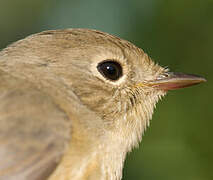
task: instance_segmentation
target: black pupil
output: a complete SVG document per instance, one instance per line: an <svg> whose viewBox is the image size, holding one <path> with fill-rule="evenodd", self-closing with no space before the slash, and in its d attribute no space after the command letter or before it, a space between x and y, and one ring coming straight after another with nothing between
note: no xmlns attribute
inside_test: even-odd
<svg viewBox="0 0 213 180"><path fill-rule="evenodd" d="M100 63L99 63L97 67L99 72L106 78L110 80L118 80L122 75L122 69L120 64L114 61L105 61Z"/></svg>

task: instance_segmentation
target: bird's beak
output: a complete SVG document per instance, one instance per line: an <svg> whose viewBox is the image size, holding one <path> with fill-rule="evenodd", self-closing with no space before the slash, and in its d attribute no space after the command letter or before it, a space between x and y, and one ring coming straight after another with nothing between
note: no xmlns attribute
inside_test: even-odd
<svg viewBox="0 0 213 180"><path fill-rule="evenodd" d="M156 80L148 82L148 86L150 86L158 89L165 90L170 90L182 88L187 87L198 84L204 82L206 82L206 79L200 76L190 74L178 73L170 72L168 72L164 74L159 76Z"/></svg>

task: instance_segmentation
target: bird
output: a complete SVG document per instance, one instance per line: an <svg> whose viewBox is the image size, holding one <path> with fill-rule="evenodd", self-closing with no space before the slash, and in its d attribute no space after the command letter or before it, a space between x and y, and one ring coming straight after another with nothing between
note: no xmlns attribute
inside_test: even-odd
<svg viewBox="0 0 213 180"><path fill-rule="evenodd" d="M172 72L154 62L145 52L128 41L98 30L84 29L74 29L50 30L31 35L8 46L0 52L0 180L120 180L126 155L141 141L143 133L149 125L156 103L170 90L191 86L206 81L203 77L196 75Z"/></svg>

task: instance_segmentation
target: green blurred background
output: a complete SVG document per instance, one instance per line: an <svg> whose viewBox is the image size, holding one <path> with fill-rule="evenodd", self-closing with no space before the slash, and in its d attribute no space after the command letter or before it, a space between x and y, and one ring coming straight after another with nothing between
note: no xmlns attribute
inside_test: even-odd
<svg viewBox="0 0 213 180"><path fill-rule="evenodd" d="M168 66L172 70L200 74L207 78L208 82L195 87L170 92L158 105L152 120L151 126L145 134L139 148L134 150L133 153L129 154L125 164L124 173L124 180L140 179L145 180L213 180L213 114L212 105L213 97L212 93L213 63L213 0L207 0L104 0L106 1L97 0L0 0L0 48L4 48L7 45L30 34L49 29L70 28L91 28L101 30L119 36L132 42L143 49L155 60L164 66Z"/></svg>

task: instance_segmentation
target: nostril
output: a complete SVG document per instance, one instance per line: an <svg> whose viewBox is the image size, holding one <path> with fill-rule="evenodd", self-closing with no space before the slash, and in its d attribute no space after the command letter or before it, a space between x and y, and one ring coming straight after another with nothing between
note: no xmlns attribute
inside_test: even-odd
<svg viewBox="0 0 213 180"><path fill-rule="evenodd" d="M157 80L159 80L164 79L169 77L169 73L162 73L164 74L160 74L157 78Z"/></svg>

